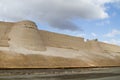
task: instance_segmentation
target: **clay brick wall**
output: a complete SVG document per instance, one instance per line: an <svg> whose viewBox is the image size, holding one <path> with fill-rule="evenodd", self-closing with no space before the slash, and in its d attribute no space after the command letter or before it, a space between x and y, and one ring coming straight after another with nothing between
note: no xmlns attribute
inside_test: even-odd
<svg viewBox="0 0 120 80"><path fill-rule="evenodd" d="M12 23L4 22L0 22L0 46L4 47L8 47L9 46L8 42L9 38L8 36L11 29L14 24Z"/></svg>
<svg viewBox="0 0 120 80"><path fill-rule="evenodd" d="M91 40L90 40L86 42L85 45L85 50L97 52L103 52L103 47L101 46L99 41Z"/></svg>
<svg viewBox="0 0 120 80"><path fill-rule="evenodd" d="M59 34L51 32L41 30L39 31L41 36L42 36L44 43L46 43L46 46L50 46L62 48L75 49L79 49L83 48L85 43L84 42L84 38L70 36L61 34Z"/></svg>
<svg viewBox="0 0 120 80"><path fill-rule="evenodd" d="M28 21L23 21L19 22L15 23L15 24L12 29L9 35L9 36L11 39L10 44L12 45L10 46L15 46L17 48L23 48L31 50L39 51L44 50L46 49L44 45L38 30L37 27L34 22Z"/></svg>

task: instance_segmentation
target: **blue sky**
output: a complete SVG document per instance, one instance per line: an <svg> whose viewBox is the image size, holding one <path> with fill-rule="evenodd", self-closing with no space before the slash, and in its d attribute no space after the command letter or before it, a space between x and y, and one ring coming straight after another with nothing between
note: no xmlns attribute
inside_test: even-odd
<svg viewBox="0 0 120 80"><path fill-rule="evenodd" d="M84 37L86 39L96 39L96 38L100 41L106 42L108 43L120 45L120 20L119 22L120 18L120 10L119 6L116 6L116 4L111 4L111 3L104 5L109 8L105 11L108 13L109 17L104 19L73 19L73 23L77 25L78 26L80 26L81 30L76 31L64 30L59 29L51 27L48 25L49 26L41 25L39 22L38 24L39 28L45 30L59 33L64 34L66 34L79 37Z"/></svg>
<svg viewBox="0 0 120 80"><path fill-rule="evenodd" d="M108 43L120 45L120 21L119 23L120 15L120 0L0 0L0 20L3 21L13 21L30 20L34 21L38 26L39 29L55 32L59 33L66 34L79 37L83 37L86 39L93 39L97 38L100 41L106 42Z"/></svg>

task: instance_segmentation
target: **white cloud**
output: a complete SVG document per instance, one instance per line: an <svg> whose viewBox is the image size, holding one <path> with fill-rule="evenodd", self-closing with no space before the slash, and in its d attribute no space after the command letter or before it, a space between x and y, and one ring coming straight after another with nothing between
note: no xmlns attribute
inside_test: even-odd
<svg viewBox="0 0 120 80"><path fill-rule="evenodd" d="M40 21L42 23L46 23L50 26L57 28L64 29L75 30L79 29L73 22L72 24L72 19L75 18L92 19L102 19L110 17L108 16L110 15L106 12L107 6L106 8L105 4L110 3L115 1L117 0L0 0L0 19L3 20L12 21L16 21L20 20L27 19L38 21Z"/></svg>
<svg viewBox="0 0 120 80"><path fill-rule="evenodd" d="M120 30L115 29L114 28L111 32L104 35L106 37L114 37L118 35L120 35Z"/></svg>
<svg viewBox="0 0 120 80"><path fill-rule="evenodd" d="M101 26L103 26L107 24L110 24L110 21L108 20L103 21L105 20L102 21L98 23L96 23L96 25Z"/></svg>
<svg viewBox="0 0 120 80"><path fill-rule="evenodd" d="M86 34L82 33L78 33L72 36L81 37L85 38Z"/></svg>
<svg viewBox="0 0 120 80"><path fill-rule="evenodd" d="M94 33L92 33L90 34L94 37L98 36Z"/></svg>
<svg viewBox="0 0 120 80"><path fill-rule="evenodd" d="M120 47L120 40L112 39L111 40L105 41L103 41L103 42L111 44L119 45Z"/></svg>

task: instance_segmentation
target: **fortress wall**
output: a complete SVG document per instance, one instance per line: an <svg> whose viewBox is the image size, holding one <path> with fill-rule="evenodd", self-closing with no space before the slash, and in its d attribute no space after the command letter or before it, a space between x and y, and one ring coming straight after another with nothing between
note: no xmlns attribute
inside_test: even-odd
<svg viewBox="0 0 120 80"><path fill-rule="evenodd" d="M102 44L98 41L92 40L90 40L86 42L85 45L85 50L97 52L103 52L103 47L99 44Z"/></svg>
<svg viewBox="0 0 120 80"><path fill-rule="evenodd" d="M85 49L88 50L92 51L106 53L113 52L117 53L115 52L120 53L120 49L119 46L111 44L108 44L106 43L93 40L90 40L86 42L85 45Z"/></svg>
<svg viewBox="0 0 120 80"><path fill-rule="evenodd" d="M32 50L38 50L36 51L42 50L46 50L45 46L48 46L61 48L74 49L78 50L79 49L91 51L97 51L102 52L100 51L109 52L107 51L115 52L119 52L120 54L120 50L119 47L114 45L108 44L101 42L97 42L99 41L92 40L85 42L84 43L84 38L70 36L56 33L40 30L37 29L37 27L34 22L28 21L22 21L20 22L13 23L11 22L0 22L0 46L4 47L8 47L9 45L9 41L10 43L10 44L16 47L20 47Z"/></svg>
<svg viewBox="0 0 120 80"><path fill-rule="evenodd" d="M84 40L84 38L76 37L72 37L67 35L59 34L51 32L41 30L39 31L43 39L43 40L46 44L46 46L49 46L62 48L73 49L78 49L76 50L84 48L84 43L85 45Z"/></svg>
<svg viewBox="0 0 120 80"><path fill-rule="evenodd" d="M19 22L15 23L15 24L12 29L10 33L10 36L9 37L11 38L10 43L11 46L15 48L14 49L18 48L19 49L24 48L30 50L38 51L42 51L46 49L44 45L38 30L35 24L36 23L34 23L30 21L21 21L23 22Z"/></svg>
<svg viewBox="0 0 120 80"><path fill-rule="evenodd" d="M14 24L15 23L5 22L0 22L0 46L4 47L8 47L9 46L8 42L9 38L8 36L10 31L11 31L11 29Z"/></svg>
<svg viewBox="0 0 120 80"><path fill-rule="evenodd" d="M107 52L115 52L120 53L120 49L119 46L111 44L108 44L103 42L99 42L100 44L100 46L102 46L104 51Z"/></svg>
<svg viewBox="0 0 120 80"><path fill-rule="evenodd" d="M115 53L113 52L117 53L120 53L120 49L119 46L111 44L108 44L106 43L93 40L90 40L86 42L85 45L85 50L93 51L97 52L106 53L111 53L109 52Z"/></svg>

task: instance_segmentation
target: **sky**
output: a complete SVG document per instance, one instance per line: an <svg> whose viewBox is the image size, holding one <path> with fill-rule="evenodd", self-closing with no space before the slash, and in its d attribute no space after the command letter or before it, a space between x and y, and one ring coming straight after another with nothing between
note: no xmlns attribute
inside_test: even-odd
<svg viewBox="0 0 120 80"><path fill-rule="evenodd" d="M83 37L86 39L96 39L96 38L100 41L106 42L107 43L120 45L120 20L119 22L120 16L120 0L0 0L0 21L7 21L14 22L12 21L30 20L34 21L37 25L39 29L45 30L53 32L75 36L79 37Z"/></svg>

